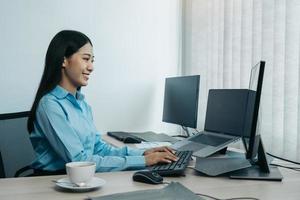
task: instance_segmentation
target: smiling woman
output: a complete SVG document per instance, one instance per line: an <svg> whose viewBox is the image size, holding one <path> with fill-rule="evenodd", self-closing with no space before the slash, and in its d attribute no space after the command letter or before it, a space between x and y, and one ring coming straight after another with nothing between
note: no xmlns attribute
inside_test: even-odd
<svg viewBox="0 0 300 200"><path fill-rule="evenodd" d="M166 147L150 149L145 151L132 149L127 147L121 148L115 148L101 140L100 134L95 127L93 120L91 107L86 103L84 96L80 91L82 86L87 86L89 77L93 70L93 61L94 59L92 43L88 37L82 33L75 31L66 30L57 33L50 43L47 51L44 71L30 114L28 122L28 128L32 144L36 154L36 158L32 164L32 167L35 171L35 175L45 175L65 173L65 164L69 162L78 161L90 161L96 163L96 172L124 170L130 168L143 168L147 165L151 165L161 162L171 162L177 159L170 149Z"/></svg>
<svg viewBox="0 0 300 200"><path fill-rule="evenodd" d="M85 35L81 33L76 31L64 30L55 35L55 36L50 43L46 55L45 66L41 81L33 104L31 110L28 122L28 129L30 134L34 128L34 121L36 117L36 111L41 98L52 90L58 85L60 85L64 88L75 94L78 89L82 86L79 79L83 76L83 72L84 64L84 56L79 55L83 53L88 53L92 56L92 44L89 38ZM86 63L85 68L88 68ZM85 84L87 86L87 80ZM89 58L87 62L90 60Z"/></svg>

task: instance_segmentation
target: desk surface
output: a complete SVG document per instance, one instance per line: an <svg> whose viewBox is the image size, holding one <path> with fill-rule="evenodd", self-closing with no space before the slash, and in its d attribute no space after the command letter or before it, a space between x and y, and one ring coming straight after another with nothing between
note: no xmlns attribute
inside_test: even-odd
<svg viewBox="0 0 300 200"><path fill-rule="evenodd" d="M281 168L280 170L284 177L283 182L254 181L234 180L223 177L214 178L202 176L193 170L187 168L185 177L174 177L164 178L164 180L168 182L175 181L180 182L194 192L210 195L219 198L228 198L246 196L255 197L263 200L274 199L279 199L292 200L300 199L300 173L298 172ZM52 181L66 176L49 176L39 177L17 178L0 179L0 199L2 200L11 199L16 200L20 199L24 200L43 199L65 199L84 199L88 197L93 197L116 193L148 189L161 188L165 185L151 185L135 182L132 181L132 177L133 171L123 171L125 172L102 173L97 173L96 176L105 179L108 183L98 190L84 193L75 193L63 191L56 187ZM117 146L120 143L113 141L109 141Z"/></svg>

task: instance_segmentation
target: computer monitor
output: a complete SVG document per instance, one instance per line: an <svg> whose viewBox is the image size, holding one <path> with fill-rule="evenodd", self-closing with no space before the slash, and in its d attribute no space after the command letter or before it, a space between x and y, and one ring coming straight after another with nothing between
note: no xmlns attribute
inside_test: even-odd
<svg viewBox="0 0 300 200"><path fill-rule="evenodd" d="M197 126L198 100L199 92L200 75L195 75L191 76L184 76L172 77L166 78L165 85L164 100L163 113L163 117L162 121L176 124L181 125L184 129L185 127L196 128Z"/></svg>
<svg viewBox="0 0 300 200"><path fill-rule="evenodd" d="M258 122L260 102L264 75L265 63L264 61L260 61L251 69L251 73L249 87L248 101L247 112L245 118L245 133L243 137L243 141L246 151L246 158L250 161L252 165L251 167L232 172L230 175L231 178L242 179L268 180L278 181L282 181L282 176L280 172L277 167L269 166L268 162L260 135L257 128L259 124Z"/></svg>
<svg viewBox="0 0 300 200"><path fill-rule="evenodd" d="M260 126L260 119L259 121L260 113L260 109L259 111L263 80L265 65L265 61L261 61L255 65L251 70L249 85L248 104L246 117L245 122L245 132L248 133L244 135L243 139L246 151L246 158L252 160L257 156L258 148L256 144L258 135L260 135L258 127Z"/></svg>

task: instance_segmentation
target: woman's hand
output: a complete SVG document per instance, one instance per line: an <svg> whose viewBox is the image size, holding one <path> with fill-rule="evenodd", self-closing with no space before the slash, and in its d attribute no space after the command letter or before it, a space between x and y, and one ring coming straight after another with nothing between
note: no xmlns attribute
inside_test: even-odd
<svg viewBox="0 0 300 200"><path fill-rule="evenodd" d="M144 152L146 163L147 166L150 166L159 163L170 163L173 161L177 161L177 157L174 154L174 152L171 148L167 147L156 147L158 148L153 148L148 150Z"/></svg>
<svg viewBox="0 0 300 200"><path fill-rule="evenodd" d="M149 149L144 152L144 154L145 156L151 153L158 152L168 152L172 154L175 154L175 151L169 147L165 146L161 147L158 147Z"/></svg>

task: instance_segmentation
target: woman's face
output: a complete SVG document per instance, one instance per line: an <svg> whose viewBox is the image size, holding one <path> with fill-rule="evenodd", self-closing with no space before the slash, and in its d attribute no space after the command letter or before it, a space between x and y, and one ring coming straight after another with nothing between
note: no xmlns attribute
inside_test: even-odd
<svg viewBox="0 0 300 200"><path fill-rule="evenodd" d="M77 87L86 86L88 83L89 76L92 72L93 70L93 63L94 59L93 52L93 48L90 43L87 43L78 50L78 51L68 58L65 58L63 63L62 78L62 83L68 87L73 87L68 89L77 89Z"/></svg>

